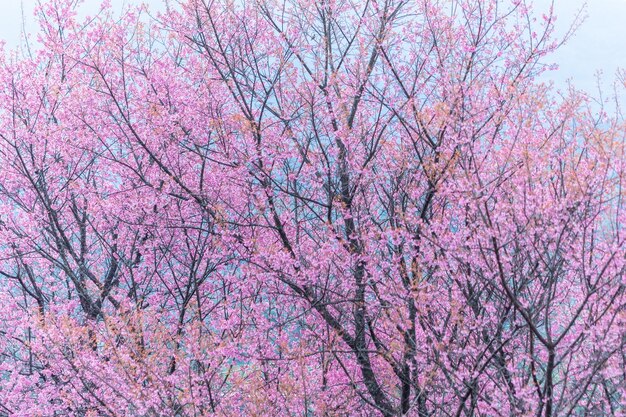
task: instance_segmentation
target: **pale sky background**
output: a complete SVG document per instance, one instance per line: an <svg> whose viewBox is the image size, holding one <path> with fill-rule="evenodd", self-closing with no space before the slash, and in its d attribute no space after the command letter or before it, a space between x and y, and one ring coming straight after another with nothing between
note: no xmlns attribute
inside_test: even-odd
<svg viewBox="0 0 626 417"><path fill-rule="evenodd" d="M618 68L626 69L626 0L587 0L583 13L587 18L571 40L548 60L559 64L559 70L550 72L544 79L554 81L558 87L564 87L568 79L572 80L575 86L594 95L597 91L596 76L597 71L602 71L603 87L609 89L615 77ZM33 32L36 28L31 15L37 0L0 0L0 39L6 40L8 47L18 46L23 21L27 30ZM554 0L555 11L558 17L557 24L557 34L564 34L578 12L585 5L585 0ZM93 14L98 10L101 0L85 0L82 9L84 14ZM552 0L526 0L533 3L536 11L547 10ZM111 0L112 5L119 10L125 4L138 2L138 0ZM162 0L143 0L154 5L162 4Z"/></svg>
<svg viewBox="0 0 626 417"><path fill-rule="evenodd" d="M547 60L558 63L560 70L549 72L545 78L554 80L558 87L564 86L566 80L571 79L575 86L596 96L597 90L596 72L602 71L602 87L608 90L615 79L618 69L626 69L626 0L554 0L554 6L555 12L558 17L556 27L557 34L564 34L578 13L583 7L583 14L586 18L583 23L577 30L572 38ZM551 0L534 0L536 10L549 8ZM611 93L605 89L604 93Z"/></svg>

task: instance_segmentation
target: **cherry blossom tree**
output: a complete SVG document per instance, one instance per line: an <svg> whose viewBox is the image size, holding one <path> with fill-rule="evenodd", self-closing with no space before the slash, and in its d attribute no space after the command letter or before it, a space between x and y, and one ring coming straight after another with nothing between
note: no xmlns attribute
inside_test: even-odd
<svg viewBox="0 0 626 417"><path fill-rule="evenodd" d="M40 37L27 54L4 50L0 70L0 300L0 413L9 416L507 416L622 415L626 410L624 194L624 120L607 114L573 89L561 93L537 80L559 43L552 35L555 16L518 0L375 0L349 1L255 0L248 2L189 0L168 3L161 14L142 6L116 11L105 3L96 16L80 18L77 0L52 0L39 6Z"/></svg>

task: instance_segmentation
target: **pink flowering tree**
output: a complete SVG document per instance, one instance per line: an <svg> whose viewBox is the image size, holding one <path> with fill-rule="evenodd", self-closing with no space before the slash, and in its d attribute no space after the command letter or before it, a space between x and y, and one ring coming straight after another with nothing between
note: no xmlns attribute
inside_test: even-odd
<svg viewBox="0 0 626 417"><path fill-rule="evenodd" d="M252 1L192 0L170 3L160 15L143 6L116 11L105 4L95 17L79 18L77 0L44 1L36 11L41 26L38 42L28 54L4 51L0 71L0 416L133 416L561 416L622 415L626 410L624 194L624 120L598 111L578 92L559 93L537 81L557 44L552 35L554 16L530 9L528 2L491 0Z"/></svg>

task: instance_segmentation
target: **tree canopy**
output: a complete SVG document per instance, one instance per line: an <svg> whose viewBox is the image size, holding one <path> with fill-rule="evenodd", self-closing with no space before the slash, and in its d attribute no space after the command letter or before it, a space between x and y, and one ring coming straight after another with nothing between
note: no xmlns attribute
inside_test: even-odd
<svg viewBox="0 0 626 417"><path fill-rule="evenodd" d="M158 14L144 6L127 7L121 15L105 3L95 17L79 18L77 0L52 0L37 8L41 34L29 53L3 51L0 72L0 415L93 417L210 416L619 416L626 412L624 193L624 120L600 110L575 89L561 93L537 80L559 43L552 35L554 16L519 0L187 0L169 4Z"/></svg>

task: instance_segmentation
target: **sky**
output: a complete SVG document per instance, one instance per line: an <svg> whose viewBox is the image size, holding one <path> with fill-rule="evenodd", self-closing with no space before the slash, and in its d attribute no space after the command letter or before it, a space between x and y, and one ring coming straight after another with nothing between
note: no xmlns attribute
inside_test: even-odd
<svg viewBox="0 0 626 417"><path fill-rule="evenodd" d="M563 35L571 25L579 11L583 10L583 14L586 18L570 40L548 59L559 65L559 70L550 72L545 78L555 81L558 87L564 86L567 80L571 79L575 86L591 94L597 93L597 72L602 71L603 88L610 87L615 78L618 68L626 69L626 26L623 21L626 16L626 0L587 0L586 5L583 0L554 0L554 9L557 16L556 27L557 34ZM534 0L535 8L547 10L551 2L550 0Z"/></svg>
<svg viewBox="0 0 626 417"><path fill-rule="evenodd" d="M585 19L572 38L547 60L559 64L559 70L548 73L543 79L547 81L554 81L557 87L565 88L567 80L572 80L575 86L593 95L597 94L597 72L602 71L603 89L609 88L615 78L618 68L626 68L626 25L623 20L626 15L626 0L587 0L585 5L585 0L526 0L533 3L536 11L547 10L553 1L557 17L557 34L565 34L578 13L582 8ZM9 47L18 46L23 23L28 31L34 31L35 25L32 16L33 9L38 0L0 0L0 39L6 40ZM85 0L82 7L85 14L93 14L98 10L101 0ZM135 2L139 0L110 0L114 7L119 8L130 2ZM157 4L162 0L145 0Z"/></svg>

